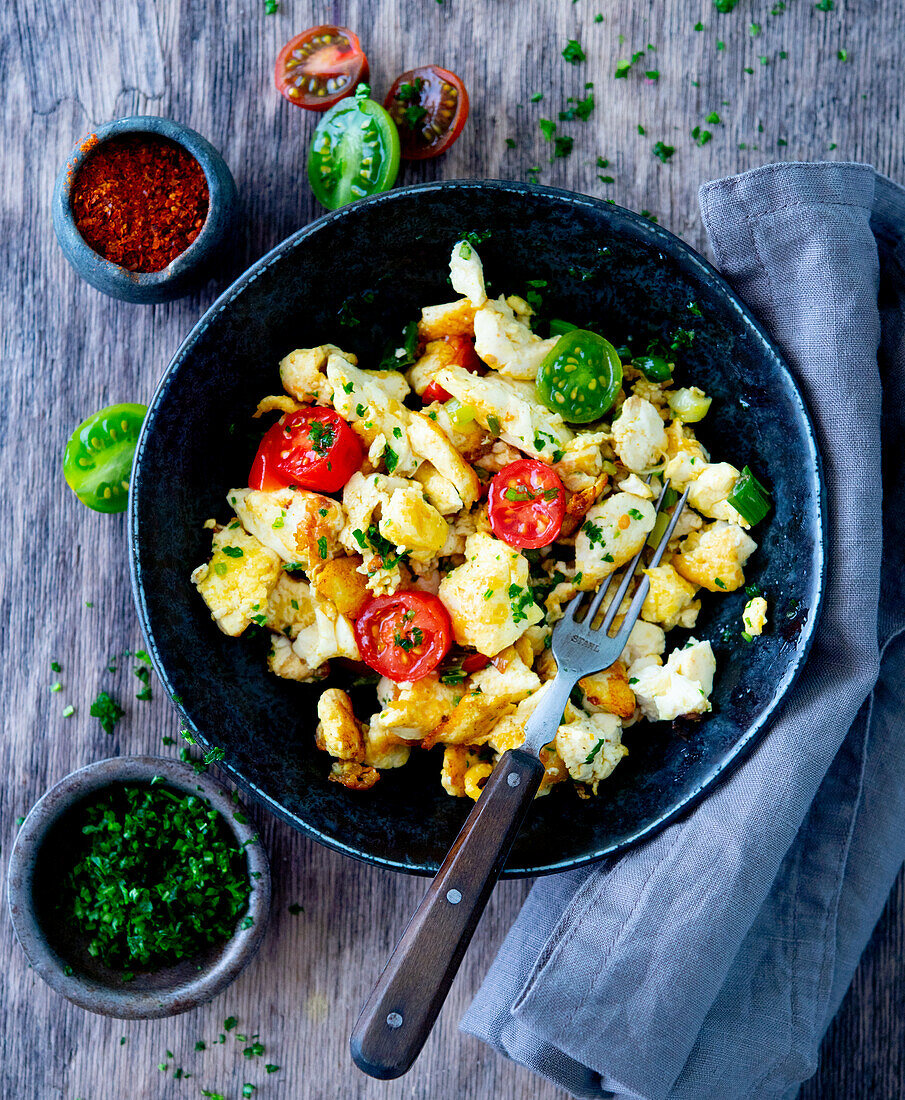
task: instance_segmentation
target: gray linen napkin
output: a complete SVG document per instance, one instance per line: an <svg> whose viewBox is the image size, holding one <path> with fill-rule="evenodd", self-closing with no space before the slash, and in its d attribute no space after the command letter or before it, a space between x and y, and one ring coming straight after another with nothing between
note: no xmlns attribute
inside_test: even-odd
<svg viewBox="0 0 905 1100"><path fill-rule="evenodd" d="M781 346L807 398L825 458L829 516L828 581L823 615L803 674L768 732L742 766L691 814L624 856L537 882L461 1026L579 1097L706 1098L791 1098L814 1071L821 1037L839 1005L905 854L905 787L900 776L905 747L905 595L901 581L905 540L905 495L901 489L905 434L905 192L866 164L789 164L770 166L703 186L701 208L717 264ZM881 374L883 393L883 478L881 470Z"/></svg>

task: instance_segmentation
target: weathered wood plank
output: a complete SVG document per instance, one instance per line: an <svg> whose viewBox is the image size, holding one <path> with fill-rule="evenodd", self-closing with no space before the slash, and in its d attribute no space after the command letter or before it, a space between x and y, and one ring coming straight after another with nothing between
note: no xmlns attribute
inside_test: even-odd
<svg viewBox="0 0 905 1100"><path fill-rule="evenodd" d="M124 521L81 510L62 483L59 460L67 433L84 414L114 400L146 400L182 336L233 274L317 213L304 180L304 157L314 118L287 106L271 89L272 62L283 40L307 25L331 19L357 27L368 49L377 94L403 69L433 60L461 72L472 94L473 115L463 138L443 161L406 170L402 182L469 176L524 178L535 164L541 180L647 209L698 248L704 245L695 196L701 181L777 159L862 158L899 177L903 168L901 12L891 0L850 0L823 14L808 0L788 0L784 12L771 16L772 0L742 0L733 15L718 15L707 0L526 0L505 5L496 0L338 0L330 4L283 0L279 15L264 16L262 0L129 0L61 5L44 0L14 0L0 11L0 67L6 149L0 163L0 349L5 391L0 413L0 520L7 544L0 579L2 737L0 807L3 847L8 853L17 820L47 786L73 768L113 752L176 752L161 743L177 729L166 701L135 702L130 663L106 672L109 656L141 643L128 589ZM9 960L0 1007L0 1078L5 1096L96 1100L197 1095L201 1087L237 1097L244 1081L260 1085L260 1097L554 1100L564 1094L457 1033L456 1025L527 892L525 883L503 883L494 896L436 1031L411 1075L389 1086L363 1079L347 1059L347 1035L365 993L424 886L344 860L271 821L262 822L277 880L273 921L259 959L213 1004L171 1021L124 1024L92 1017L60 1001L28 970L7 921L0 922L0 949ZM48 212L54 175L72 145L98 121L132 112L163 113L191 124L220 148L235 174L244 203L242 228L218 278L189 299L159 307L131 306L104 298L75 277L53 240ZM828 1042L824 1062L807 1097L899 1096L903 1074L903 890L901 881ZM552 164L537 119L550 118L594 81L597 109L588 121L563 124L576 139L573 154ZM110 739L86 711L101 686L127 700L128 717ZM227 1015L237 1015L241 1033L259 1032L266 1058L246 1062L235 1039L212 1046ZM581 40L589 60L572 67L560 55L569 37ZM645 48L645 55L625 80L613 80L616 60ZM50 694L52 659L62 663L64 691ZM650 152L656 140L677 148L667 165ZM700 149L690 135L696 125L713 132ZM175 1065L194 1075L189 1081L173 1079ZM69 701L78 708L72 720L61 716ZM263 1060L282 1066L267 1076Z"/></svg>

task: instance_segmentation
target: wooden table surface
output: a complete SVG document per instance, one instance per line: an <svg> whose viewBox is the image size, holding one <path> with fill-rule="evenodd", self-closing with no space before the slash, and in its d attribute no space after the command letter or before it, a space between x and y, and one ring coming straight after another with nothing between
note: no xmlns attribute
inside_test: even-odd
<svg viewBox="0 0 905 1100"><path fill-rule="evenodd" d="M141 703L129 660L107 672L109 657L142 644L129 590L125 519L88 513L69 492L60 473L63 444L77 421L112 401L146 401L182 337L229 280L276 242L319 214L305 182L304 157L315 117L287 105L272 89L272 63L282 42L308 25L331 20L357 28L369 54L375 94L382 95L398 71L434 61L460 72L471 92L472 114L463 138L444 159L403 172L401 182L473 176L523 179L537 165L540 180L647 210L697 248L705 246L695 195L701 181L776 160L833 158L870 161L892 176L905 176L900 108L905 88L900 0L838 0L823 12L810 0L741 0L734 13L718 14L710 0L335 0L281 0L278 14L265 15L264 0L7 0L0 13L4 153L0 162L0 346L5 398L0 406L0 522L8 540L0 580L2 599L0 818L4 870L18 820L46 788L74 768L114 753L176 753L177 720L161 692ZM202 1088L237 1098L248 1081L261 1099L448 1100L552 1100L565 1094L456 1031L459 1020L529 889L524 881L499 885L435 1033L410 1076L388 1085L363 1078L348 1061L347 1036L363 997L422 891L424 884L352 862L265 818L261 822L276 880L273 917L260 955L230 989L206 1007L167 1021L124 1023L92 1016L59 999L29 970L5 915L0 922L0 953L8 960L0 998L0 1093L25 1100L125 1100L200 1096ZM180 302L154 307L123 304L98 294L71 271L50 232L50 198L55 173L73 145L103 120L134 113L169 115L196 128L220 149L235 175L243 204L242 225L219 278ZM901 879L804 1097L899 1097L905 1077L905 919ZM575 140L572 155L554 161L537 125L586 92L593 81L597 108L588 120L560 124ZM99 688L121 699L128 713L111 738L87 712ZM229 1015L243 1034L259 1033L267 1055L250 1061L233 1038L212 1047ZM561 54L571 37L582 42L587 62L569 65ZM613 79L617 60L645 51L625 79ZM668 164L651 155L658 140L676 149ZM701 147L691 135L696 126L713 134Z"/></svg>

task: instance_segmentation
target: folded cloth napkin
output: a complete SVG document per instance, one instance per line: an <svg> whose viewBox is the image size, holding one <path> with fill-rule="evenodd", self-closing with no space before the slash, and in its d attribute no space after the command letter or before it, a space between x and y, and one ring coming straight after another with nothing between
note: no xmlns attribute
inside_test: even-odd
<svg viewBox="0 0 905 1100"><path fill-rule="evenodd" d="M623 856L537 882L461 1026L578 1097L710 1100L791 1098L815 1070L820 1041L848 986L905 854L905 786L900 778L905 751L905 597L901 580L905 542L905 308L905 191L864 164L787 164L769 166L703 186L699 200L717 265L780 345L806 397L824 454L829 522L827 591L811 655L796 686L747 760L692 813Z"/></svg>

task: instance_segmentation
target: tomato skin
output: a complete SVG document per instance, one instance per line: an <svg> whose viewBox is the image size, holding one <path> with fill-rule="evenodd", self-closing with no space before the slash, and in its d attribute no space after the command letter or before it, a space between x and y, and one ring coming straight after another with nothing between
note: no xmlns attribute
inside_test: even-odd
<svg viewBox="0 0 905 1100"><path fill-rule="evenodd" d="M356 90L354 97L340 101L323 116L314 132L309 150L307 168L309 183L316 199L328 209L333 210L365 197L389 190L395 184L400 162L400 139L395 123L385 109L369 97L370 88L363 82Z"/></svg>
<svg viewBox="0 0 905 1100"><path fill-rule="evenodd" d="M396 682L420 680L435 670L450 648L452 633L450 616L438 596L420 591L407 591L373 598L355 621L354 628L361 657L370 668ZM400 639L406 644L397 644Z"/></svg>
<svg viewBox="0 0 905 1100"><path fill-rule="evenodd" d="M422 402L426 405L435 402L444 402L450 400L452 395L435 381L431 381L421 395Z"/></svg>
<svg viewBox="0 0 905 1100"><path fill-rule="evenodd" d="M428 65L404 72L395 80L383 103L399 127L403 159L416 160L433 158L444 152L457 140L468 118L470 106L466 87L457 75L436 65Z"/></svg>
<svg viewBox="0 0 905 1100"><path fill-rule="evenodd" d="M284 415L264 434L249 474L249 487L256 490L271 491L290 486L325 492L334 492L342 488L361 464L364 454L363 446L348 424L332 409L313 405Z"/></svg>
<svg viewBox="0 0 905 1100"><path fill-rule="evenodd" d="M454 351L449 364L459 366L472 373L479 374L486 374L486 367L476 353L473 340L467 336L450 336L442 338ZM437 381L431 381L422 394L422 401L425 405L435 401L444 402L450 400L452 396Z"/></svg>
<svg viewBox="0 0 905 1100"><path fill-rule="evenodd" d="M125 511L128 501L128 487L137 439L147 410L146 406L138 404L118 404L103 408L87 418L75 429L66 445L63 462L65 480L82 504L95 511L111 514Z"/></svg>
<svg viewBox="0 0 905 1100"><path fill-rule="evenodd" d="M322 25L306 29L285 44L277 58L275 66L275 85L286 100L296 106L315 111L325 111L355 91L356 86L369 78L368 61L357 36L348 28L331 25ZM330 80L341 85L331 92L326 86ZM313 80L319 88L311 90L310 85ZM323 87L323 95L317 91Z"/></svg>
<svg viewBox="0 0 905 1100"><path fill-rule="evenodd" d="M536 460L522 459L510 464L497 474L490 483L489 496L489 517L494 536L517 548L538 548L552 543L560 533L566 509L565 492L562 482L554 470L546 464Z"/></svg>
<svg viewBox="0 0 905 1100"><path fill-rule="evenodd" d="M538 396L546 407L560 414L568 423L587 423L599 419L612 408L622 383L623 375L622 363L616 350L610 342L597 334L586 330L573 329L563 334L541 363L536 378Z"/></svg>

